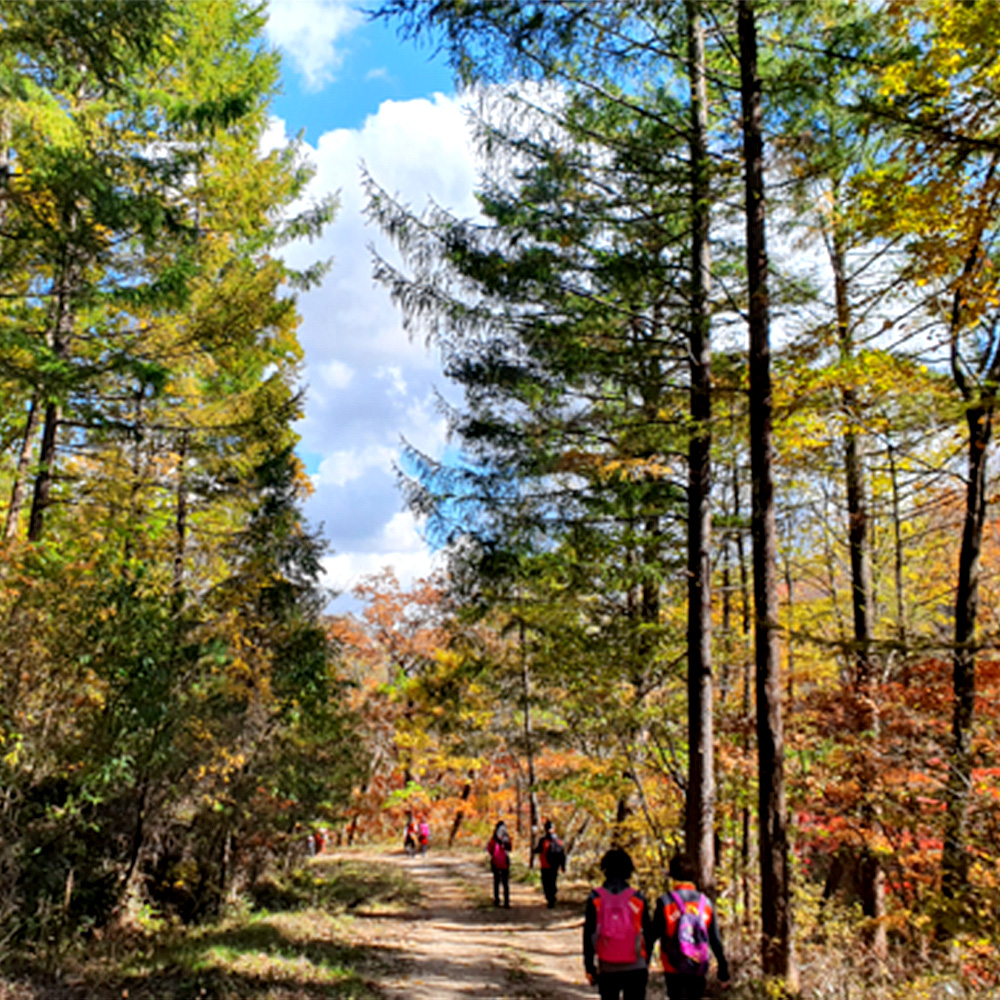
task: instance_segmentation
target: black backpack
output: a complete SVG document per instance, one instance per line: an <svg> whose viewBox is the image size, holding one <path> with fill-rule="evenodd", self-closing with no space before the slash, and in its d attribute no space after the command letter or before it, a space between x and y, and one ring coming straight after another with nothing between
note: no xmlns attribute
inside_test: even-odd
<svg viewBox="0 0 1000 1000"><path fill-rule="evenodd" d="M566 860L566 853L562 841L556 835L549 835L546 851L546 861L551 868L565 868Z"/></svg>

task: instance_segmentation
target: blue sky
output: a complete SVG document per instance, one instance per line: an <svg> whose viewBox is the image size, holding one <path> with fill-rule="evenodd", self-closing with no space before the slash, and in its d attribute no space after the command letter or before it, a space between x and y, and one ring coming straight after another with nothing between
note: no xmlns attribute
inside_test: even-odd
<svg viewBox="0 0 1000 1000"><path fill-rule="evenodd" d="M268 38L283 56L283 92L272 108L274 118L268 142L280 143L304 132L305 152L317 171L309 194L316 198L338 191L342 207L322 241L290 247L286 255L294 266L332 255L335 264L321 286L300 297L300 336L305 352L306 413L299 426L300 451L316 488L305 509L311 524L322 525L332 550L325 563L327 585L345 594L331 606L335 612L355 609L349 590L361 577L391 567L404 585L432 571L433 559L397 488L395 469L403 438L431 454L442 455L446 446L444 422L435 405L435 391L450 393L434 353L408 339L386 293L372 284L369 244L391 258L393 249L363 221L360 170L362 162L383 187L418 208L430 197L464 217L475 214L476 165L463 108L456 96L449 67L428 48L398 41L393 28L364 18L365 5L337 0L269 0Z"/></svg>
<svg viewBox="0 0 1000 1000"><path fill-rule="evenodd" d="M417 97L427 97L436 92L453 93L452 74L444 59L425 44L399 41L395 28L381 21L373 22L363 17L363 5L355 4L346 8L360 15L342 28L326 50L318 43L314 54L300 45L303 54L297 58L289 49L294 44L294 37L285 41L283 93L274 106L275 114L305 129L307 141L314 143L322 133L333 128L360 128L367 116L376 113L384 100L403 101ZM296 8L317 10L320 18L330 9L347 6L340 3L315 3L310 0L286 0L285 4L272 4L272 29L281 36L275 21L293 16Z"/></svg>

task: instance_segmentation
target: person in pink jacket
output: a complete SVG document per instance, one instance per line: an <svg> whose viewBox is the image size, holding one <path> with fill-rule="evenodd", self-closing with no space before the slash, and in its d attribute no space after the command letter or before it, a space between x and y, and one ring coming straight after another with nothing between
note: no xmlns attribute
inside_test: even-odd
<svg viewBox="0 0 1000 1000"><path fill-rule="evenodd" d="M509 891L510 855L512 843L509 833L504 822L500 820L496 825L486 848L490 858L493 886L494 906L499 907L501 888L503 893L503 907L510 909Z"/></svg>

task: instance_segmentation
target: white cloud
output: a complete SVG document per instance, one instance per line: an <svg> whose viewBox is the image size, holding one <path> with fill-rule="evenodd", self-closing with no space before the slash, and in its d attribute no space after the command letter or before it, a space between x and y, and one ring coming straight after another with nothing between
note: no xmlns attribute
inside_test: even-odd
<svg viewBox="0 0 1000 1000"><path fill-rule="evenodd" d="M314 199L339 190L342 202L337 218L319 240L291 245L285 255L296 268L333 255L335 264L321 286L299 296L300 337L305 353L305 417L297 427L302 439L300 449L309 459L315 491L305 509L312 525L322 524L333 553L325 562L328 585L346 595L360 578L391 565L401 582L427 576L434 564L410 513L399 513L403 503L395 479L403 438L426 453L439 458L445 448L445 422L437 407L436 391L454 394L441 372L438 357L419 340L413 343L402 328L402 318L384 289L373 286L368 244L374 243L385 256L393 257L393 248L364 220L360 168L361 162L384 188L419 209L429 197L465 217L478 213L473 191L477 176L476 157L461 102L439 94L430 99L385 103L358 128L330 131L302 150L316 168L307 196ZM335 611L351 605L347 595L332 605Z"/></svg>
<svg viewBox="0 0 1000 1000"><path fill-rule="evenodd" d="M329 487L340 487L360 478L370 469L390 471L396 456L396 448L384 446L378 446L361 450L346 449L335 451L323 458L313 479L313 484L317 490Z"/></svg>
<svg viewBox="0 0 1000 1000"><path fill-rule="evenodd" d="M355 374L353 369L339 360L334 359L320 366L320 374L324 384L335 389L345 388L353 379Z"/></svg>
<svg viewBox="0 0 1000 1000"><path fill-rule="evenodd" d="M338 610L344 610L350 603L350 591L365 577L376 574L390 567L404 590L413 585L416 580L429 577L440 564L440 558L429 552L423 541L414 518L409 512L398 512L385 526L373 551L338 553L323 560L324 585L342 595L343 599Z"/></svg>
<svg viewBox="0 0 1000 1000"><path fill-rule="evenodd" d="M260 141L260 152L265 156L277 149L282 148L288 144L287 127L286 122L280 118L271 116Z"/></svg>
<svg viewBox="0 0 1000 1000"><path fill-rule="evenodd" d="M390 385L392 393L401 397L405 397L407 392L407 387L405 378L402 369L397 365L383 366L376 370L376 377L386 382Z"/></svg>
<svg viewBox="0 0 1000 1000"><path fill-rule="evenodd" d="M424 551L424 545L416 520L410 511L402 511L395 514L383 530L381 540L386 550L398 552L402 551L411 552Z"/></svg>
<svg viewBox="0 0 1000 1000"><path fill-rule="evenodd" d="M362 23L363 15L345 0L268 0L269 13L266 31L270 40L288 56L297 71L302 75L306 89L319 90L332 81L342 61L342 53L337 46L338 42Z"/></svg>

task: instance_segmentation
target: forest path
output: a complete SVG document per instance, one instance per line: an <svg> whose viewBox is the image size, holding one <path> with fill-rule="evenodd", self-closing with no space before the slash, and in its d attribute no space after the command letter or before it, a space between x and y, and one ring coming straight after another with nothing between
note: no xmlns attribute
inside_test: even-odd
<svg viewBox="0 0 1000 1000"><path fill-rule="evenodd" d="M554 910L547 910L540 889L511 881L511 909L492 906L492 879L488 870L471 855L432 851L424 856L397 858L421 889L420 905L404 913L390 915L354 911L354 927L361 944L375 945L398 954L399 962L391 962L376 986L390 1000L586 1000L593 1000L596 992L584 983L581 952L582 901L559 903ZM370 860L385 864L387 855L370 855ZM353 851L349 857L360 859Z"/></svg>

